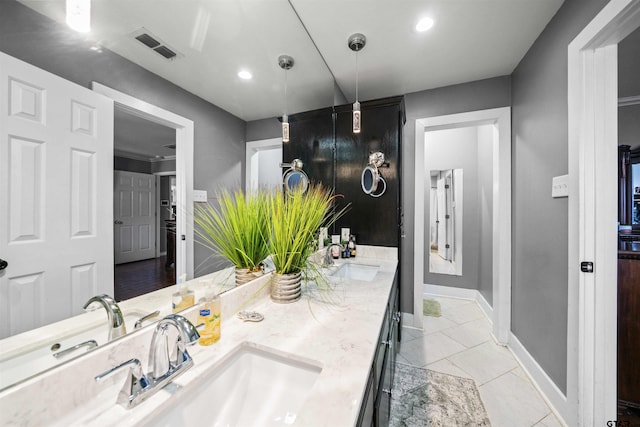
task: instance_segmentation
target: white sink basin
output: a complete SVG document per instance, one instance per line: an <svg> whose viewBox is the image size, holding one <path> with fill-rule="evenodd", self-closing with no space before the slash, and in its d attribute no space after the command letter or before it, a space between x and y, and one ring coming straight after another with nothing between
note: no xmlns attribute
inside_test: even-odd
<svg viewBox="0 0 640 427"><path fill-rule="evenodd" d="M330 273L331 276L355 280L364 281L372 281L376 275L379 270L379 266L362 264L352 263L345 263L336 270Z"/></svg>
<svg viewBox="0 0 640 427"><path fill-rule="evenodd" d="M159 411L150 419L145 420L145 426L213 426L217 427L280 426L294 424L298 413L302 407L321 370L319 367L257 348L246 342L229 354L219 363L213 366L169 400L169 406ZM164 390L172 391L171 385Z"/></svg>
<svg viewBox="0 0 640 427"><path fill-rule="evenodd" d="M98 346L108 342L108 327L106 313L101 313L105 317L99 322L91 323L58 337L34 344L24 351L0 361L0 390L17 382L39 373L87 352L91 348L88 346L82 347L61 357L54 357L53 354L90 340L95 340ZM127 332L132 332L136 321L146 313L135 311L123 313Z"/></svg>

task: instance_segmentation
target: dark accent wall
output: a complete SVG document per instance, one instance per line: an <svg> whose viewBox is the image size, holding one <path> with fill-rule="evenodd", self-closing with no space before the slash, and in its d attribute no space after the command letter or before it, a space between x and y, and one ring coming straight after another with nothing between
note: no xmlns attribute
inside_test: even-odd
<svg viewBox="0 0 640 427"><path fill-rule="evenodd" d="M494 78L412 93L405 95L405 103L407 120L405 125L402 149L403 165L402 175L403 187L402 192L405 232L405 237L402 242L403 253L407 255L401 260L401 311L408 313L413 313L414 264L413 256L408 255L413 254L414 243L415 179L422 179L422 175L415 170L415 128L417 119L501 107L510 106L510 76L503 76Z"/></svg>
<svg viewBox="0 0 640 427"><path fill-rule="evenodd" d="M400 144L404 119L404 108L402 97L395 97L361 103L362 117L362 131L359 135L352 132L352 112L350 104L302 113L289 116L291 140L283 145L283 162L289 162L298 157L304 162L304 170L313 182L318 182L335 189L335 193L341 196L337 202L338 209L350 203L349 210L332 227L329 234L340 234L341 227L348 227L356 237L358 244L399 247L400 169ZM371 197L363 192L360 181L362 171L368 164L369 153L383 151L387 165L379 169L387 184L386 192L378 198Z"/></svg>
<svg viewBox="0 0 640 427"><path fill-rule="evenodd" d="M211 194L222 187L244 187L245 122L220 108L152 73L105 48L100 53L90 50L91 45L83 36L13 0L1 0L0 5L0 50L15 57L87 88L95 81L173 112L193 121L195 126L194 171L194 185L196 189L206 190ZM208 258L211 252L196 243L195 248L195 275L198 276L219 269L218 263Z"/></svg>
<svg viewBox="0 0 640 427"><path fill-rule="evenodd" d="M568 202L566 198L552 199L551 194L552 177L568 173L568 79L567 46L604 6L607 0L566 0L512 74L512 166L513 170L512 195L512 331L559 388L566 393L567 360L568 254L568 236L567 229L568 219Z"/></svg>
<svg viewBox="0 0 640 427"><path fill-rule="evenodd" d="M150 174L152 173L152 167L151 162L146 161L115 156L114 159L114 170L118 170L125 171L141 173Z"/></svg>

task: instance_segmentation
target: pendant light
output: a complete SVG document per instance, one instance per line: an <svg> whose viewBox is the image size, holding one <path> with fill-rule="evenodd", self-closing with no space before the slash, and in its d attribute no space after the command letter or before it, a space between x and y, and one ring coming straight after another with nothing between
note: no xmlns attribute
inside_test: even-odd
<svg viewBox="0 0 640 427"><path fill-rule="evenodd" d="M355 101L353 105L353 109L352 114L353 117L352 128L353 133L360 133L361 129L361 115L360 104L358 101L358 52L363 49L366 43L366 38L363 34L355 33L349 37L348 41L348 45L351 50L355 52L356 68L356 86Z"/></svg>
<svg viewBox="0 0 640 427"><path fill-rule="evenodd" d="M290 131L287 112L287 71L291 69L294 65L294 61L292 57L287 55L282 55L278 57L278 63L280 67L284 70L285 77L284 86L284 104L282 120L282 139L283 143L289 142Z"/></svg>

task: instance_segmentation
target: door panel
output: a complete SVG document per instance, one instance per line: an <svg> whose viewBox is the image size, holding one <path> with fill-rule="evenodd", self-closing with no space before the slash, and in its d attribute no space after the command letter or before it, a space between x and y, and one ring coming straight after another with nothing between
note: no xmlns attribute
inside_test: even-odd
<svg viewBox="0 0 640 427"><path fill-rule="evenodd" d="M110 178L113 168L113 102L103 96L0 52L0 98L9 102L0 102L0 200L7 201L0 206L0 257L7 260L9 266L0 273L0 339L82 312L81 298L99 293L113 294L113 259L112 198L100 196L112 192ZM88 265L92 265L93 275L80 274Z"/></svg>
<svg viewBox="0 0 640 427"><path fill-rule="evenodd" d="M115 239L115 263L118 264L148 259L155 257L156 233L155 187L156 183L155 176L146 174L122 171L114 171L114 217Z"/></svg>

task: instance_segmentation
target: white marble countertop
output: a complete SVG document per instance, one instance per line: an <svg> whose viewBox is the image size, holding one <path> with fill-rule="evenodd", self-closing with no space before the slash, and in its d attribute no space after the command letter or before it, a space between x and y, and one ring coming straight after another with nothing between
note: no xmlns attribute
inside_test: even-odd
<svg viewBox="0 0 640 427"><path fill-rule="evenodd" d="M356 423L377 343L397 264L396 248L359 247L359 257L344 261L381 266L372 282L339 279L331 296L331 302L322 301L315 291L294 304L276 304L269 299L264 278L223 295L222 337L218 343L207 347L197 345L188 348L196 364L173 382L187 391L190 382L218 363L224 356L241 344L247 342L310 362L322 369L306 401L296 419L296 424L304 426L348 426ZM93 383L93 376L110 367L132 357L140 357L145 367L152 328L147 328L127 339L123 339L121 345L109 345L94 351L95 355L78 359L76 366L69 364L27 382L13 392L9 390L0 394L0 422L4 425L25 425L38 424L42 420L55 421L59 425L137 425L159 408L171 403L171 397L181 392L162 390L129 411L115 404L116 395L124 380L124 374L114 375L112 380L99 384ZM261 323L242 322L232 315L240 308L258 311L266 317ZM56 399L49 396L56 388L65 387L67 383L79 390L67 390L57 398L70 400L71 404L55 405ZM187 317L195 317L193 309L184 311ZM60 371L71 371L74 378L70 379ZM34 390L39 390L38 399L34 399Z"/></svg>

